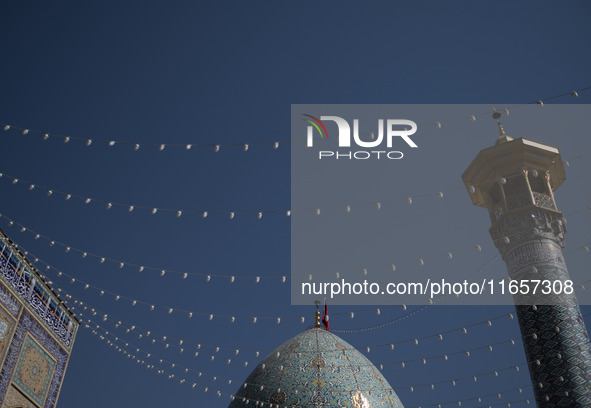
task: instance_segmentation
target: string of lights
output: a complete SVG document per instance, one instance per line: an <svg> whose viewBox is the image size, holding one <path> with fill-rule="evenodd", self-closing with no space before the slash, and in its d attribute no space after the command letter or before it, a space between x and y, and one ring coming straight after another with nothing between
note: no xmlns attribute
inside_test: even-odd
<svg viewBox="0 0 591 408"><path fill-rule="evenodd" d="M29 227L15 221L3 214L0 214L0 219L6 220L6 224L9 228L15 226L22 233L28 233L32 235L35 240L42 239L48 242L50 247L59 247L63 249L65 253L77 253L84 259L96 259L101 264L107 263L115 265L120 269L127 270L133 268L140 272L147 271L155 272L159 273L161 277L175 275L186 279L191 276L196 277L205 278L205 282L209 282L213 279L221 279L229 283L234 283L238 281L250 281L256 283L260 283L262 279L280 280L283 284L290 278L288 274L280 276L274 275L231 275L215 273L181 271L165 267L159 267L151 266L114 258L94 253L87 250L76 248L69 244L63 243L48 236L37 232ZM454 254L470 250L475 248L477 252L482 252L483 245L478 244L465 247L456 248L449 250L418 257L396 261L386 265L381 265L361 268L361 271L365 277L371 268L388 268L394 271L402 265L417 263L423 267L427 259L442 258L453 259ZM492 241L498 243L509 240L514 236L508 236ZM591 209L591 207L586 207L575 211L571 215L575 215L583 213L583 211ZM587 245L578 247L588 253L589 250ZM341 272L335 272L336 279L340 278ZM309 280L313 279L309 274ZM48 265L45 270L49 270Z"/></svg>
<svg viewBox="0 0 591 408"><path fill-rule="evenodd" d="M77 248L69 244L63 243L49 236L40 233L22 224L15 221L4 214L0 214L0 219L6 220L6 224L9 228L16 227L22 233L27 233L31 235L34 240L44 240L48 242L50 247L59 248L63 249L65 254L72 253L76 253L84 259L93 259L98 260L100 264L111 264L122 270L129 270L132 268L140 272L150 271L159 273L162 277L167 276L181 276L184 280L191 276L196 277L205 278L205 282L209 282L213 279L221 279L226 282L231 283L235 283L238 281L249 281L253 283L259 283L264 279L278 280L284 283L290 278L289 274L281 276L273 275L233 275L214 273L206 273L182 271L177 270L166 267L159 267L151 266L114 258L108 256L97 254L87 250ZM378 267L387 267L394 270L400 266L418 262L424 266L425 260L437 258L453 259L454 254L475 250L482 253L483 245L477 244L424 255L418 258L406 259L401 260L385 265L381 265ZM367 267L360 270L365 276L369 272ZM341 277L338 273L337 278Z"/></svg>
<svg viewBox="0 0 591 408"><path fill-rule="evenodd" d="M12 249L17 251L22 254L28 267L36 272L43 281L52 288L53 282L48 280L46 276L39 272L35 266L29 261L27 257L30 253L23 249L23 252L20 252L19 245L15 243L8 237L3 234L0 234L0 240L11 247ZM402 310L407 311L407 305L401 305L399 306L383 306L381 310L380 308L370 308L357 310L356 313L372 313L374 312L378 315L380 315L382 309L394 309L392 308L402 307ZM341 315L349 315L349 313L333 313L332 316ZM32 260L36 263L42 262L37 257ZM300 318L302 324L306 320L299 316L290 316ZM46 264L46 270L50 270L52 267ZM60 288L57 289L58 291L67 293ZM33 257L35 256L31 254Z"/></svg>
<svg viewBox="0 0 591 408"><path fill-rule="evenodd" d="M173 313L181 313L186 315L189 319L195 316L205 317L209 322L215 319L222 319L231 323L235 323L237 319L243 319L248 320L255 324L260 321L273 321L278 325L283 321L292 319L296 320L299 319L301 324L305 323L305 316L255 316L235 315L212 313L182 309L161 305L130 297L107 290L79 279L56 268L51 266L31 253L34 258L35 263L39 262L48 266L47 270L52 269L57 272L57 278L64 276L68 278L71 284L79 283L86 290L93 289L101 296L107 295L111 296L115 302L126 301L133 307L140 305L144 306L150 311L154 311L156 308L166 310L169 315ZM424 306L389 322L370 327L358 329L349 329L337 330L344 332L360 332L385 327L395 322L410 317L424 309L427 306ZM471 274L475 274L484 269L483 266ZM348 313L352 319L355 317L355 312ZM584 245L574 250L588 248ZM47 284L52 287L53 282L48 280ZM493 260L489 260L484 266L488 265ZM25 251L25 257L31 252ZM57 292L61 293L61 288L57 288Z"/></svg>
<svg viewBox="0 0 591 408"><path fill-rule="evenodd" d="M47 197L60 196L66 201L75 200L86 205L93 203L99 203L107 210L114 208L120 208L124 209L129 213L140 211L145 211L153 215L160 214L173 214L178 218L188 214L196 215L202 219L206 219L211 215L218 215L233 220L239 215L251 216L255 215L257 219L261 220L265 214L274 215L281 215L289 217L294 213L312 213L319 215L325 211L330 210L339 210L349 213L355 208L362 207L374 207L378 210L382 209L383 205L398 202L407 202L409 206L417 199L428 197L434 197L443 198L446 193L457 191L464 189L459 187L433 192L412 195L402 198L390 199L377 202L368 202L350 205L341 205L317 208L297 209L245 210L218 210L165 208L156 206L127 203L68 192L34 183L29 181L0 172L0 178L8 179L11 185L27 185L29 191L43 191Z"/></svg>
<svg viewBox="0 0 591 408"><path fill-rule="evenodd" d="M153 359L160 365L168 365L172 368L180 369L187 373L191 372L196 374L198 377L209 378L213 381L225 380L230 384L234 381L230 378L212 374L206 371L190 368L167 359L144 349L139 346L134 344L115 335L107 328L98 324L87 317L83 326L88 329L92 330L94 335L98 335L98 330L102 330L102 336L110 340L115 346L119 343L119 347L128 351L128 353L134 353L136 356L142 354L144 359ZM216 358L218 352L209 355L210 361L222 361L228 365L236 361L241 362L246 368L249 364L249 361L232 358ZM195 357L201 356L200 351L195 351Z"/></svg>
<svg viewBox="0 0 591 408"><path fill-rule="evenodd" d="M332 330L337 332L354 333L364 332L384 328L401 321L412 317L421 312L425 310L430 306L443 297L444 296L440 296L434 300L429 298L428 300L428 304L420 307L408 313L391 320L375 325L361 328L349 329L340 329ZM473 272L469 275L470 277L482 271L495 261L498 257L498 255L495 255L479 268ZM355 317L354 316L353 312L351 312L351 318Z"/></svg>
<svg viewBox="0 0 591 408"><path fill-rule="evenodd" d="M133 307L140 305L146 306L149 311L153 311L157 308L164 310L170 315L173 313L181 313L186 315L189 319L195 316L200 316L206 318L208 322L217 319L222 319L231 323L235 323L237 319L242 319L250 321L254 324L260 321L274 321L278 326L282 321L293 320L299 320L303 325L306 321L304 316L256 316L234 315L185 310L156 304L134 298L103 289L99 287L78 279L55 268L53 268L57 273L58 277L66 276L72 284L79 283L85 290L92 289L97 291L100 296L110 295L115 302L126 301ZM358 329L335 329L334 332L360 332L385 327L394 323L410 317L425 309L426 305L391 321L380 324L375 326ZM349 315L352 319L355 317L355 312L350 312ZM34 258L39 262L43 263L47 265L44 261ZM57 292L59 293L63 290L57 287ZM54 282L46 282L51 286ZM484 268L482 267L477 270L478 272ZM379 308L375 310L378 313ZM490 260L486 265L490 264Z"/></svg>
<svg viewBox="0 0 591 408"><path fill-rule="evenodd" d="M513 365L490 371L477 373L473 375L469 375L432 382L415 385L404 385L399 388L404 388L412 391L413 392L425 388L429 390L434 390L443 385L448 385L455 388L459 382L463 382L465 381L474 383L478 382L481 378L489 376L500 377L502 373L506 372L519 373L522 367L527 367L527 363L521 363L516 365Z"/></svg>
<svg viewBox="0 0 591 408"><path fill-rule="evenodd" d="M206 317L209 322L216 318L220 318L233 323L238 319L244 319L249 320L254 324L263 321L274 321L277 325L283 321L291 319L299 319L302 324L305 323L305 316L288 316L284 317L278 316L255 316L233 315L186 310L158 304L120 294L95 285L75 277L57 268L52 266L30 252L23 249L25 256L30 255L34 258L34 262L44 264L46 271L53 270L58 278L64 277L70 280L70 284L77 284L82 286L84 290L94 290L101 296L110 295L115 302L125 301L133 307L139 305L147 307L151 311L158 309L166 310L168 314L177 313L185 314L189 318L196 316ZM355 318L354 312L350 312L350 317ZM51 286L53 281L46 282ZM61 289L57 288L58 294Z"/></svg>
<svg viewBox="0 0 591 408"><path fill-rule="evenodd" d="M117 138L113 139L89 138L59 134L0 122L0 127L6 132L18 133L24 136L31 135L40 136L43 141L54 139L60 140L65 144L72 142L79 142L80 144L89 148L98 144L111 147L120 146L131 147L133 151L137 151L143 148L151 148L161 152L166 150L175 149L183 149L186 151L190 151L194 148L206 149L216 153L229 148L238 148L245 152L249 151L252 146L270 146L272 151L278 150L280 145L285 144L290 145L293 143L290 139L281 140L238 143L170 143L139 141L128 141ZM566 96L570 96L575 99L579 99L579 94L588 91L591 87L584 87L579 89L543 98L527 103L511 105L500 109L504 114L508 116L511 110L534 104L543 107L546 102ZM450 118L428 123L419 124L420 127L433 127L440 130L445 124L462 121L466 123L472 123L476 121L478 117L491 113L487 111L473 114L468 114L461 117Z"/></svg>
<svg viewBox="0 0 591 408"><path fill-rule="evenodd" d="M144 365L148 370L152 370L156 369L156 365L147 363L146 360L152 358L157 360L156 364L163 365L165 363L171 366L171 368L182 368L186 370L185 373L186 374L193 370L176 364L135 347L131 344L122 340L117 337L111 337L109 331L103 328L99 325L94 325L95 328L91 327L92 322L89 318L87 322L82 326L88 330L100 340L105 342L109 347L113 347L117 352L121 353L138 364ZM206 392L207 392L208 387L197 383L193 383L192 388L200 388ZM165 370L159 368L156 372L159 374L166 374ZM200 377L205 374L202 372L196 371L197 376ZM129 347L135 348L135 353L126 349ZM145 354L143 359L136 355L141 353ZM187 380L181 378L181 385ZM174 375L169 374L169 379L174 378ZM212 377L213 382L217 380L217 377ZM228 384L232 384L232 380L228 380ZM118 343L123 343L123 346L118 345ZM98 331L102 329L102 334Z"/></svg>
<svg viewBox="0 0 591 408"><path fill-rule="evenodd" d="M483 377L487 375L492 375L498 377L500 371L511 371L520 372L519 366L513 366L500 370L496 370L478 375L473 375L469 377L463 377L459 379L447 379L443 381L426 383L406 386L404 388L411 392L425 388L432 390L436 390L436 385L448 384L455 388L458 382L469 378L473 384L477 382ZM443 355L444 361L452 361L448 359L455 355L465 355L470 358L471 352L478 351L478 349L471 349L473 350L464 351L457 353ZM244 382L243 387L251 386L257 388L261 387L263 384ZM339 370L341 368L349 367L351 366L346 364L340 365L331 364L331 368ZM375 367L370 361L368 364L360 365L355 363L355 367ZM508 341L496 343L494 346L496 346L508 343L513 345L515 343L512 339ZM292 367L287 363L284 365L279 366L279 370L287 370ZM408 362L412 362L410 359L405 362L396 362L396 364L401 364L401 368L406 368ZM384 365L389 363L382 363L375 366L381 370L384 370ZM493 345L489 346L486 346L489 351L493 352ZM423 365L427 365L427 359L421 359ZM265 370L266 366L265 363L262 363L261 367Z"/></svg>
<svg viewBox="0 0 591 408"><path fill-rule="evenodd" d="M163 334L148 328L144 328L140 325L120 320L108 314L93 306L74 297L65 290L58 288L58 293L63 293L68 300L72 300L76 306L82 307L85 312L89 311L93 316L102 315L104 321L112 322L115 328L125 329L127 335L131 332L137 333L139 339L146 338L151 338L152 345L157 342L161 343L167 348L174 346L178 343L177 348L182 353L188 345L196 347L198 350L208 348L214 349L217 354L221 350L228 350L233 354L237 355L241 352L241 348L203 343L195 340L188 340L173 336ZM494 321L507 318L512 321L514 317L512 313L505 313L484 320L471 323L470 324L423 336L410 338L394 341L387 343L374 344L365 346L365 351L369 354L372 348L384 348L394 351L396 346L408 343L417 346L426 340L435 339L442 341L449 335L455 333L464 335L468 334L470 329L480 326L492 327ZM246 348L242 348L242 352L254 352L255 357L259 357L261 353L267 353L272 350L258 350ZM77 309L72 307L73 311Z"/></svg>
<svg viewBox="0 0 591 408"><path fill-rule="evenodd" d="M394 319L375 325L367 327L351 329L333 329L334 332L355 333L379 329L389 326L411 317L423 311L443 297L442 295L437 298L427 300L428 304L420 307L408 313ZM490 259L478 269L470 274L469 278L481 272L500 257L497 255ZM581 250L585 253L589 253L590 251L591 242L588 242L565 253L571 254ZM586 290L585 284L591 282L591 279L579 283L578 289ZM350 312L352 319L354 316L354 312ZM403 305L405 311L407 306ZM379 315L379 309L377 309L378 313ZM512 315L509 316L513 319Z"/></svg>
<svg viewBox="0 0 591 408"><path fill-rule="evenodd" d="M513 392L517 392L522 395L524 389L532 388L530 384L519 387L510 389L495 393L492 393L475 397L456 400L451 400L439 403L433 403L429 405L419 405L408 408L421 408L430 407L443 408L445 405L459 407L466 403L471 402L483 403L485 399L493 398L502 399L504 395ZM512 404L523 402L527 405L531 404L529 399L520 399L507 402L499 402L492 404L483 405L478 408L491 408L497 406L504 406L508 408L512 408Z"/></svg>
<svg viewBox="0 0 591 408"><path fill-rule="evenodd" d="M400 365L401 368L406 368L409 363L419 362L426 366L429 361L442 359L448 362L450 357L459 356L472 357L474 352L484 350L491 352L501 345L511 344L513 347L516 343L513 338L501 341L495 343L487 344L468 349L435 355L419 357L411 359L383 362L378 365L381 370L386 365ZM161 343L164 349L177 349L181 354L189 349L185 348L192 344L196 350L201 350L205 345L166 336L162 336L162 340L157 340L155 333L147 331L145 336L137 334L139 339L151 337L151 344ZM210 346L215 348L215 354L210 355L211 361L215 361L215 356L221 349L229 349L229 347L219 346ZM127 334L132 330L139 331L142 329L132 324L133 329L129 328L125 330ZM461 334L468 334L467 326L461 328ZM369 354L372 349L368 345L363 351ZM256 351L254 356L258 359L261 355L261 351ZM103 321L114 321L105 314ZM415 345L419 345L419 337L412 340ZM395 351L394 343L388 345L391 351ZM120 330L121 324L117 321L115 328ZM233 353L237 356L240 352L240 349L235 349ZM93 316L98 314L96 310L90 309ZM436 335L443 341L442 333ZM489 319L487 323L489 327L493 325ZM344 351L340 349L333 352L339 353ZM249 361L241 360L247 366ZM425 336L421 339L429 338L433 335ZM231 364L231 359L227 359L227 364ZM200 354L196 351L195 357ZM331 351L324 351L325 354ZM376 347L384 346L380 344ZM135 346L133 348L140 348ZM277 356L279 357L279 351Z"/></svg>
<svg viewBox="0 0 591 408"><path fill-rule="evenodd" d="M252 352L256 359L262 354L271 350L258 350L247 348L210 344L196 341L197 340L185 340L178 337L166 335L153 330L144 328L139 325L128 323L113 317L97 308L91 306L67 294L66 297L73 300L75 304L84 311L77 314L82 317L84 313L88 312L93 316L100 316L103 322L112 324L114 329L120 330L124 330L126 335L133 333L138 339L147 341L151 344L159 344L165 349L176 349L181 354L185 352L193 352L195 357L201 356L202 351L208 349L214 350L214 354L209 355L211 362L216 358L211 356L216 355L221 351L227 351L232 355L237 356ZM246 360L237 359L242 363ZM76 306L71 308L76 311ZM230 360L226 363L230 365Z"/></svg>
<svg viewBox="0 0 591 408"><path fill-rule="evenodd" d="M238 215L255 216L260 221L265 214L272 215L280 215L289 217L295 213L310 213L319 216L325 211L340 211L346 213L351 213L353 209L363 207L374 208L380 211L385 205L404 202L411 206L415 200L428 197L436 197L442 200L448 193L462 191L465 187L457 187L389 199L377 201L343 204L321 207L293 209L227 210L213 209L215 210L167 208L149 205L126 203L74 193L71 193L39 184L0 172L0 177L9 180L10 185L26 185L29 191L43 191L47 197L60 196L66 201L75 200L86 205L93 203L99 203L107 210L118 207L126 210L127 213L137 212L137 210L145 211L153 215L166 213L175 215L177 219L187 214L197 215L200 219L207 219L211 214L222 216L234 221ZM510 178L522 176L522 172L501 178L488 180L476 185L469 186L470 193L475 193L478 186L496 182L505 183ZM565 166L570 167L570 161L564 160ZM533 169L532 174L537 177L539 172ZM582 153L577 159L586 155Z"/></svg>
<svg viewBox="0 0 591 408"><path fill-rule="evenodd" d="M111 347L115 347L116 350L140 364L144 364L149 369L154 369L156 366L152 364L146 364L145 360L138 357L137 354L143 354L145 359L150 359L157 360L156 364L160 366L170 366L170 369L179 369L185 374L195 373L200 378L208 373L190 368L159 357L117 337L115 337L105 328L88 319L84 327L88 329L102 341L104 341ZM520 364L467 376L447 379L439 381L427 383L411 385L400 387L407 389L411 392L424 388L430 390L434 390L440 386L446 384L454 387L458 386L458 383L467 380L471 383L477 383L484 377L490 376L499 378L502 372L520 372L520 367L525 366L525 362ZM232 379L220 377L209 374L211 381L215 382L221 379L227 380L228 385L232 384ZM254 383L244 382L243 387L251 386L263 389L263 385ZM502 392L479 397L483 399L490 395L494 395L500 399L500 394L504 394L508 391L502 391ZM378 389L371 389L371 392L389 390L392 388L382 388ZM169 379L175 378L175 374L168 374ZM162 375L166 371L162 368L158 370ZM199 384L194 384L192 388L199 387ZM517 389L521 394L523 388ZM103 334L99 334L98 330L102 330ZM514 344L514 340L510 340L510 344ZM467 351L462 353L469 356ZM123 344L123 346L117 346L118 343ZM127 349L134 349L132 352ZM93 329L90 325L94 325ZM383 369L383 365L379 368Z"/></svg>
<svg viewBox="0 0 591 408"><path fill-rule="evenodd" d="M37 273L48 285L53 291L52 281L48 281L46 277L42 274L27 260L26 262L31 269L36 271ZM375 311L379 316L381 312L381 308L375 309L367 309L359 310L358 313L366 313ZM14 243L7 237L2 236L2 241L16 248L19 246ZM65 293L67 298L71 298L71 295L64 291L60 288L57 288L57 293ZM305 318L301 315L300 320L302 324L305 322ZM384 309L389 309L397 306L385 306ZM402 305L402 310L407 310L407 305ZM29 254L26 250L23 255L26 257ZM333 313L333 315L341 315L346 313ZM34 262L39 262L39 258L35 258ZM355 317L354 316L354 312L351 313L351 318ZM117 301L119 300L116 296L113 300ZM256 318L253 318L253 323L256 323ZM233 323L236 319L232 319L231 322ZM131 306L134 306L133 301ZM189 315L189 319L190 317L193 315Z"/></svg>
<svg viewBox="0 0 591 408"><path fill-rule="evenodd" d="M270 320L280 324L283 318L277 316L247 316L239 315L217 314L168 307L123 295L99 287L79 279L56 268L51 266L28 251L24 250L24 256L30 255L34 257L34 263L41 263L46 265L46 271L51 270L55 271L58 278L64 276L69 279L71 284L78 284L82 286L84 290L94 289L101 296L110 295L115 302L126 301L133 307L139 305L147 307L148 311L153 311L157 309L167 310L168 314L177 313L184 313L189 320L195 316L206 317L210 322L215 318L220 318L227 319L230 323L234 323L238 319L248 319L254 324L260 321ZM53 290L53 281L49 280L42 274L40 275ZM299 319L303 323L305 320L303 316L290 316L286 318ZM57 293L62 292L61 288L56 288Z"/></svg>
<svg viewBox="0 0 591 408"><path fill-rule="evenodd" d="M134 361L138 364L144 365L149 370L155 370L155 366L151 364L146 364L145 360L140 359L133 354L111 342L107 337L99 334L96 330L92 329L87 325L86 328L91 330L95 336L99 337L100 341L105 341L110 347L114 347L118 352L122 353L128 358ZM488 394L454 401L455 404L473 401L482 402L485 398L494 397L501 400L503 395L516 391L520 394L531 385L525 385L524 386L501 391L493 394ZM192 384L183 375L180 379L175 373L170 373L163 369L157 369L156 374L167 375L168 380L178 379L179 384ZM267 406L275 408L281 408L281 405L272 403L254 400L249 400L243 397L243 402L248 405L252 403L256 407L262 407ZM226 394L232 400L240 397L234 394L222 392L221 390L214 390L219 398ZM209 392L209 387L201 385L195 382L190 386L194 389L199 389L205 392ZM519 366L498 370L491 372L497 377L501 371L508 369L519 371ZM449 380L452 386L456 386L456 380ZM188 375L190 369L184 367L184 373ZM391 387L383 390L393 393ZM444 403L432 405L441 408ZM218 379L214 376L211 381L215 381ZM178 367L171 363L171 368ZM431 386L434 384L429 384L430 389L435 389ZM228 384L231 385L231 380L228 380ZM417 384L417 388L423 386ZM246 382L243 386L247 386Z"/></svg>
<svg viewBox="0 0 591 408"><path fill-rule="evenodd" d="M464 380L469 380L474 383L478 382L484 377L490 376L499 377L502 372L509 371L520 372L520 365L506 367L486 372L483 372L468 376L448 379L439 381L421 384L417 384L403 387L413 392L418 389L425 388L430 390L434 390L441 385L446 384L456 387L458 383ZM129 352L123 353L130 358L137 359L138 363L144 364L144 360L141 360L134 354L143 353L146 359L151 357L157 361L160 366L169 364L171 368L176 368L184 370L184 374L192 372L201 377L208 374L208 373L182 366L169 360L160 358L156 355L139 348L114 336L113 341L106 340L107 344L112 347L114 346L119 349L116 342L124 343L124 349L128 347L135 349L135 352ZM96 330L93 329L92 330L94 334L99 336L100 340L104 340L110 333L109 331L88 319L85 327L89 329L89 324L95 324ZM209 375L212 381L216 381L223 378L209 373ZM244 386L250 385L258 388L264 386L257 384L245 382ZM101 329L105 331L104 335L100 335L95 331ZM232 383L232 379L227 379L228 384ZM491 345L487 347L492 351ZM174 378L169 375L169 379ZM230 359L227 363L230 364Z"/></svg>

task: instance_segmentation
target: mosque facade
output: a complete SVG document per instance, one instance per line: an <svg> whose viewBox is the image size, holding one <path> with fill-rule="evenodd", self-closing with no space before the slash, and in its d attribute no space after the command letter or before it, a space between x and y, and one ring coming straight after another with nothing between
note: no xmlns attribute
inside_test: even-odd
<svg viewBox="0 0 591 408"><path fill-rule="evenodd" d="M56 405L79 323L68 308L53 291L41 275L32 265L14 243L0 230L0 408L52 408Z"/></svg>

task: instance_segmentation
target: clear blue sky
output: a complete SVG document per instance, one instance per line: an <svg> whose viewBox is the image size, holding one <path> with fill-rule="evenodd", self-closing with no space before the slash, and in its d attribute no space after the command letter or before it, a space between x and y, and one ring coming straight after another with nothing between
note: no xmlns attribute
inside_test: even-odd
<svg viewBox="0 0 591 408"><path fill-rule="evenodd" d="M290 307L289 283L281 284L280 277L290 273L290 218L269 214L256 219L258 209L287 209L290 205L290 150L285 143L276 150L262 142L289 140L291 103L458 103L511 104L528 102L590 85L591 57L588 50L590 6L585 2L390 2L89 2L58 2L3 2L0 6L0 122L43 132L25 135L15 130L0 133L1 173L31 182L13 185L7 177L0 178L0 213L35 231L74 248L130 263L186 272L230 276L277 276L255 285L253 278L229 284L227 278L187 278L119 265L69 251L0 221L0 227L24 248L65 273L104 290L158 305L155 310L99 293L50 270L46 275L61 289L103 312L92 319L115 336L177 366L161 365L167 373L161 376L115 351L83 327L79 332L59 400L59 407L226 407L232 394L262 356L305 328L313 316L313 307ZM407 408L467 399L531 384L526 369L500 371L525 362L516 322L504 318L443 337L399 345L392 351L373 346L368 357L375 363L407 361L483 347L515 338L517 345L498 344L492 351L472 351L471 356L430 363L386 364L383 372ZM362 333L339 333L358 348L417 338L483 321L512 311L511 307L431 308L392 325ZM457 242L424 242L416 251L431 255L480 242L488 249L464 260L475 270L495 255L486 229L487 211L471 208L467 194L462 190L449 197L459 210L443 214L458 225ZM382 309L379 317L371 307L334 307L330 325L336 329L356 329L390 321L404 314L400 307ZM589 156L572 162L567 183L558 191L559 205L568 212L590 206L588 193L578 193L590 171ZM27 189L30 183L77 195L148 207L209 210L207 219L187 211L181 214L112 207L55 194L48 198L43 188ZM567 244L569 250L589 241L589 212L572 216ZM251 144L248 151L229 146L190 149L144 146L134 153L132 146L136 141L171 144ZM467 166L480 148L491 145L494 139L482 139L481 147L467 147L458 139L457 156L449 159ZM590 149L584 136L565 133L561 137L570 157ZM398 222L401 233L411 233L421 214L410 213ZM569 267L589 268L590 257L579 252L567 256ZM129 333L101 320L101 314L141 328ZM237 317L235 324L215 314L233 316L282 316L281 323ZM462 225L463 210L481 214L481 225ZM201 316L167 312L163 306L214 314L213 321ZM515 391L491 399L491 404L524 399ZM433 191L418 180L412 190L400 192L404 196ZM145 338L148 329L157 340L175 338L168 349ZM460 173L455 180L431 181L446 188L461 187ZM556 103L589 103L589 91L576 100L565 97ZM54 135L42 142L41 133L71 135L69 144ZM499 370L499 378L490 375L471 380L474 375ZM215 211L238 211L233 221ZM132 143L109 147L99 139ZM501 273L505 267L498 261L491 266ZM452 388L451 379L469 377ZM94 139L91 147L74 138ZM421 385L442 382L433 391ZM184 352L179 354L178 339L184 339ZM178 365L205 373L183 372ZM203 344L198 357L194 357L197 343ZM304 315L309 320L302 325L296 317ZM478 406L473 400L461 406Z"/></svg>

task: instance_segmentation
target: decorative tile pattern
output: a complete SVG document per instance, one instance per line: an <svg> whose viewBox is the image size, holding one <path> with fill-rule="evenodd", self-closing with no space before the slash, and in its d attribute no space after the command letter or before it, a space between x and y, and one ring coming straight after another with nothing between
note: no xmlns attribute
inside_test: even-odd
<svg viewBox="0 0 591 408"><path fill-rule="evenodd" d="M11 386L8 391L3 401L1 408L11 408L15 407L24 408L37 408L33 403L24 396L19 390L12 386Z"/></svg>
<svg viewBox="0 0 591 408"><path fill-rule="evenodd" d="M19 312L21 307L19 302L9 291L0 280L0 301L8 310L12 315L16 317Z"/></svg>
<svg viewBox="0 0 591 408"><path fill-rule="evenodd" d="M0 281L12 289L21 298L28 308L36 313L42 323L59 338L62 343L69 349L78 324L71 316L68 310L63 306L59 300L42 281L35 271L31 270L24 258L9 242L7 237L0 231L0 239L5 242L0 242Z"/></svg>
<svg viewBox="0 0 591 408"><path fill-rule="evenodd" d="M0 307L0 364L2 363L4 355L9 346L13 330L15 325L15 321Z"/></svg>
<svg viewBox="0 0 591 408"><path fill-rule="evenodd" d="M535 396L539 408L554 408L563 407L582 408L591 406L591 343L575 295L541 295L515 295L514 299ZM548 239L532 231L530 239L522 241L504 254L509 275L512 279L570 280L559 243L560 239ZM554 233L563 234L563 230ZM546 228L546 233L553 230Z"/></svg>
<svg viewBox="0 0 591 408"><path fill-rule="evenodd" d="M67 352L41 324L25 309L23 312L14 332L13 339L9 346L4 363L0 369L0 400L3 400L9 388L13 371L19 359L21 348L27 335L35 339L52 357L56 363L43 408L54 408L69 356Z"/></svg>
<svg viewBox="0 0 591 408"><path fill-rule="evenodd" d="M566 225L562 213L544 208L530 206L518 211L514 211L503 216L493 222L490 229L490 233L495 245L503 257L503 259L514 249L527 242L533 242L539 239L543 239L555 242L559 246L563 249L566 230ZM510 240L508 243L503 239L510 236Z"/></svg>
<svg viewBox="0 0 591 408"><path fill-rule="evenodd" d="M254 407L257 401L262 402L267 406L298 408L337 408L341 407L354 408L404 408L396 394L382 375L370 361L353 347L337 336L323 328L311 328L289 340L270 354L257 366L237 392L234 400L230 403L229 408Z"/></svg>
<svg viewBox="0 0 591 408"><path fill-rule="evenodd" d="M575 295L553 294L544 295L540 293L528 295L513 295L536 401L539 408L591 408L591 343ZM557 280L563 281L570 279L562 251L566 229L566 224L561 213L543 208L524 205L511 213L493 221L490 231L492 237L507 266L509 277L518 280L522 279ZM510 237L508 243L503 237ZM546 207L544 203L535 203Z"/></svg>
<svg viewBox="0 0 591 408"><path fill-rule="evenodd" d="M56 363L30 336L26 336L13 378L13 382L34 401L42 406L48 391Z"/></svg>
<svg viewBox="0 0 591 408"><path fill-rule="evenodd" d="M591 406L591 392L588 387L591 383L591 348L588 335L578 306L545 305L535 306L517 305L516 309L533 385L539 408L569 407L580 408Z"/></svg>

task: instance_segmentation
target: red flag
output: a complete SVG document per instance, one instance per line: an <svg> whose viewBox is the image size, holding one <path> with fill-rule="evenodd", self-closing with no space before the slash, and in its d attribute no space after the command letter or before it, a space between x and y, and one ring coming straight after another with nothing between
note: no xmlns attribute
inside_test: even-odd
<svg viewBox="0 0 591 408"><path fill-rule="evenodd" d="M322 320L323 323L327 331L328 329L329 331L329 315L328 315L326 299L325 298L325 303L324 314Z"/></svg>

